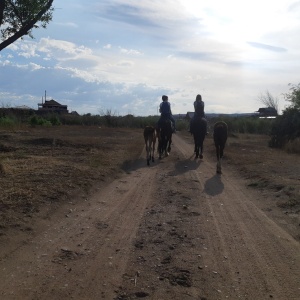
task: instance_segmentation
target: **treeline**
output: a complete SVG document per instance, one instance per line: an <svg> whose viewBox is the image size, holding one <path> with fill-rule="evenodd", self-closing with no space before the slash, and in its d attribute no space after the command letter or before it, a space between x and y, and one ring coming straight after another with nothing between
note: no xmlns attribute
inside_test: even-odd
<svg viewBox="0 0 300 300"><path fill-rule="evenodd" d="M159 116L154 116L140 117L131 115L117 116L109 113L101 115L94 115L88 114L82 115L60 114L49 114L41 116L33 114L28 116L27 118L21 118L14 114L0 115L0 127L10 127L25 124L32 126L47 126L70 125L99 126L110 127L144 128L147 125L155 126L158 122ZM228 125L230 132L239 133L270 134L274 119L260 119L256 117L220 117L208 119L209 126L211 131L214 123L220 120L225 121ZM185 119L180 119L176 121L177 125L176 126L178 130L189 130L189 120Z"/></svg>
<svg viewBox="0 0 300 300"><path fill-rule="evenodd" d="M212 132L212 128L214 123L221 120L227 122L230 133L238 133L261 134L270 135L269 147L273 147L284 148L289 151L300 153L300 84L291 86L290 92L285 95L285 99L290 102L290 106L284 110L282 114L273 119L243 116L244 117L231 117L221 116L217 118L208 119L209 131ZM0 128L10 128L27 125L34 126L46 126L75 125L113 127L143 128L147 125L155 126L160 116L154 116L140 117L131 115L117 116L108 111L100 115L95 115L87 114L83 115L61 114L52 113L45 115L37 115L33 112L16 113L14 110L0 109ZM181 119L176 121L177 130L188 130L189 126L189 120L185 119Z"/></svg>

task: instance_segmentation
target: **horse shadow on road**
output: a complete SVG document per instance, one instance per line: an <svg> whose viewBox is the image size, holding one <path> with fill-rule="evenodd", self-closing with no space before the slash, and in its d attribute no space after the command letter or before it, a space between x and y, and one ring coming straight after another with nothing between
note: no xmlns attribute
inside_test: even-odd
<svg viewBox="0 0 300 300"><path fill-rule="evenodd" d="M142 168L147 168L155 166L156 163L151 162L149 167L148 165L147 167L146 159L142 158L140 158L136 160L128 160L123 163L121 167L122 170L129 174L132 172Z"/></svg>
<svg viewBox="0 0 300 300"><path fill-rule="evenodd" d="M189 171L198 169L202 162L200 159L193 159L194 155L194 153L190 158L183 160L179 160L179 161L175 163L175 170L171 172L173 174L169 174L175 176Z"/></svg>
<svg viewBox="0 0 300 300"><path fill-rule="evenodd" d="M221 180L221 176L217 174L216 174L205 182L204 188L204 192L209 195L211 196L215 196L222 193L224 189L224 185L222 181Z"/></svg>

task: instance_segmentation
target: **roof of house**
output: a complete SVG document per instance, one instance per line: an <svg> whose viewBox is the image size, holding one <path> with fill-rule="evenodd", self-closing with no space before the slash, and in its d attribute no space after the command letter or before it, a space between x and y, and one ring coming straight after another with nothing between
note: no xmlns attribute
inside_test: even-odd
<svg viewBox="0 0 300 300"><path fill-rule="evenodd" d="M275 108L271 107L265 107L263 108L259 108L258 111L260 114L267 115L277 115L277 110Z"/></svg>
<svg viewBox="0 0 300 300"><path fill-rule="evenodd" d="M46 100L44 104L43 102L43 106L64 106L66 105L62 105L56 101L52 99L53 100Z"/></svg>
<svg viewBox="0 0 300 300"><path fill-rule="evenodd" d="M187 112L186 117L189 117L191 120L194 116L194 112Z"/></svg>

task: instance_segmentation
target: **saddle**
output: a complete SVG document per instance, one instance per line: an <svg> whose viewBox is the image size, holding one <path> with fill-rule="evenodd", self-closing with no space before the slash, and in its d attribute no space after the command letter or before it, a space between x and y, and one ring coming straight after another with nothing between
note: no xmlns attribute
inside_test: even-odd
<svg viewBox="0 0 300 300"><path fill-rule="evenodd" d="M195 116L195 118L191 120L190 127L190 133L193 134L195 133L198 127L201 123L205 124L205 130L207 130L207 122L206 118L205 118L201 116Z"/></svg>
<svg viewBox="0 0 300 300"><path fill-rule="evenodd" d="M167 123L170 123L171 125L172 130L174 130L174 127L172 122L170 118L166 116L162 116L159 122L158 123L158 128L161 129L163 125L167 125Z"/></svg>

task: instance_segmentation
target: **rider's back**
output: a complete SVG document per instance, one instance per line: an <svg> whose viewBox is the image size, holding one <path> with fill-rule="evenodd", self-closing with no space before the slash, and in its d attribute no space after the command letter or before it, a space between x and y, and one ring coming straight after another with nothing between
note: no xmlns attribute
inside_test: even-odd
<svg viewBox="0 0 300 300"><path fill-rule="evenodd" d="M161 116L169 116L171 114L170 103L166 101L165 101L161 103L160 108Z"/></svg>
<svg viewBox="0 0 300 300"><path fill-rule="evenodd" d="M204 117L204 102L202 101L195 101L194 106L196 115L200 117Z"/></svg>

